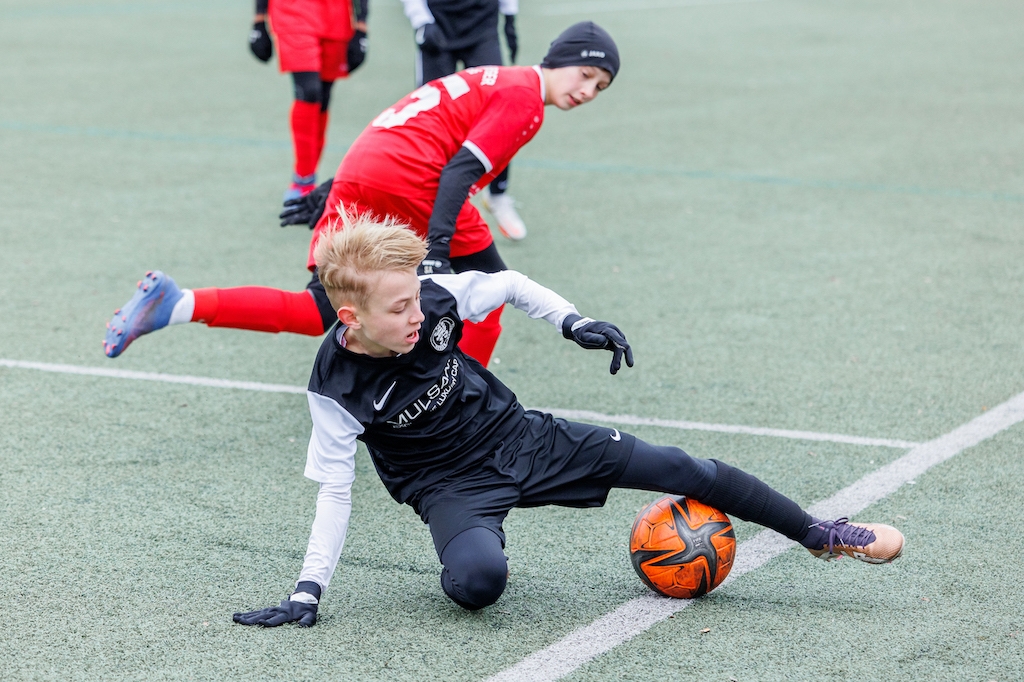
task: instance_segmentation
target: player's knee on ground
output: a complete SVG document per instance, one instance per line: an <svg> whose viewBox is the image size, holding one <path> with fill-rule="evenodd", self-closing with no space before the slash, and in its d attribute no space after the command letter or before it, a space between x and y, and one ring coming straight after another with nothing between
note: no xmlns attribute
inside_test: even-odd
<svg viewBox="0 0 1024 682"><path fill-rule="evenodd" d="M442 553L441 559L444 566L441 576L442 589L450 598L465 609L475 610L494 604L504 591L507 581L507 560L503 552L500 538L492 531L486 528L479 527L465 530L449 542Z"/></svg>
<svg viewBox="0 0 1024 682"><path fill-rule="evenodd" d="M322 82L318 73L314 72L296 72L292 74L294 96L295 100L310 103L321 104L323 95Z"/></svg>
<svg viewBox="0 0 1024 682"><path fill-rule="evenodd" d="M678 448L669 446L656 446L637 439L628 464L617 482L616 487L648 490L688 496L700 499L707 495L717 478L717 468L714 461L694 458Z"/></svg>

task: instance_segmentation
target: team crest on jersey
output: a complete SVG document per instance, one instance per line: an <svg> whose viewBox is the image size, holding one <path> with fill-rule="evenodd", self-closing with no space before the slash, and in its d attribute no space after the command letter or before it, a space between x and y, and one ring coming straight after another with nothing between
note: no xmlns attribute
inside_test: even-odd
<svg viewBox="0 0 1024 682"><path fill-rule="evenodd" d="M437 324L431 334L430 338L430 342L432 346L436 351L441 352L445 351L448 347L451 337L452 332L455 326L455 322L450 317L444 317Z"/></svg>

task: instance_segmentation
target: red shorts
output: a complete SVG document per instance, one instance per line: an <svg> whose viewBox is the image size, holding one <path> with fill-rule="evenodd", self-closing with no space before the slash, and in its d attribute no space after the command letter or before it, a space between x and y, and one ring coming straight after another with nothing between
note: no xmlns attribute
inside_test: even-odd
<svg viewBox="0 0 1024 682"><path fill-rule="evenodd" d="M348 41L319 38L313 34L289 33L276 34L280 72L318 72L322 81L332 82L348 76L347 53Z"/></svg>
<svg viewBox="0 0 1024 682"><path fill-rule="evenodd" d="M433 201L425 199L401 197L362 184L344 181L334 181L327 202L327 206L312 235L307 266L312 271L315 266L313 250L320 235L327 226L337 220L339 204L358 213L370 212L380 217L390 216L407 224L421 237L426 238L429 219L433 209ZM489 228L476 207L466 200L457 218L455 232L450 244L450 256L456 257L474 254L484 250L494 242Z"/></svg>

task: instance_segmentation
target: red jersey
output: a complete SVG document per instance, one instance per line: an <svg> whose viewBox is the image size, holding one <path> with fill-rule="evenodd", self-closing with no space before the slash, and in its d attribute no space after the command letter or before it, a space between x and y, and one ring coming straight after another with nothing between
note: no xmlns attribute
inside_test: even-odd
<svg viewBox="0 0 1024 682"><path fill-rule="evenodd" d="M468 69L430 82L411 93L375 118L354 142L343 158L335 179L369 186L399 196L435 200L442 169L463 146L469 149L485 168L485 174L471 189L472 194L487 185L502 171L519 149L535 136L543 122L544 110L543 81L539 67L507 67L489 66Z"/></svg>
<svg viewBox="0 0 1024 682"><path fill-rule="evenodd" d="M308 35L323 39L349 41L353 35L351 1L347 0L269 0L269 12L272 30L278 35Z"/></svg>

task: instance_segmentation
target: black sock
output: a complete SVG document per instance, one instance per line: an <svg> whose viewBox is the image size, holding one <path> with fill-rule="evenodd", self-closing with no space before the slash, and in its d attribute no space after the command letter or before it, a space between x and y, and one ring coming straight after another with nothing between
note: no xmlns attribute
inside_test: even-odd
<svg viewBox="0 0 1024 682"><path fill-rule="evenodd" d="M776 531L793 540L803 543L807 537L810 525L816 521L796 503L753 476L717 460L713 460L717 467L717 476L707 496L700 501L738 518L756 523Z"/></svg>

